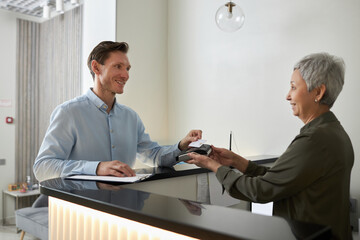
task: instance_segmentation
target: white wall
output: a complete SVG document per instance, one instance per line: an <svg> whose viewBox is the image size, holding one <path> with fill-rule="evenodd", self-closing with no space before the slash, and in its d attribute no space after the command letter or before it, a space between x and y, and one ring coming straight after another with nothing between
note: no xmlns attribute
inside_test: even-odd
<svg viewBox="0 0 360 240"><path fill-rule="evenodd" d="M360 164L358 158L360 151L360 130L358 123L360 119L359 97L360 82L356 79L360 74L360 2L355 0L313 1L309 0L293 1L280 0L237 1L245 11L246 19L243 29L234 33L222 33L215 25L214 16L217 9L225 1L219 0L208 1L202 0L141 0L137 1L127 0L116 1L116 9L114 1L84 1L83 90L92 85L92 80L86 66L86 59L92 48L101 40L111 40L126 41L130 44L129 58L133 67L124 94L117 97L119 102L129 106L139 113L152 138L161 143L170 143L180 140L191 128L201 128L204 132L204 138L216 145L227 147L229 130L233 130L236 144L232 149L243 155L270 154L281 154L302 126L301 121L292 116L290 106L285 100L293 65L298 59L311 52L325 51L343 57L347 65L346 80L344 88L333 109L352 139L356 157L352 175L351 194L360 201ZM15 157L15 125L5 125L5 116L15 116L16 19L10 15L0 11L0 31L5 38L0 38L0 51L4 57L0 58L0 69L2 73L0 93L0 99L10 99L13 103L11 108L0 108L0 158L6 158L6 166L0 166L0 180L2 189L6 188L7 184L14 181ZM117 13L116 27L114 20L114 8Z"/></svg>
<svg viewBox="0 0 360 240"><path fill-rule="evenodd" d="M16 111L16 32L16 18L9 13L0 10L0 32L2 37L0 39L0 51L1 55L0 60L0 70L1 74L0 83L0 100L11 100L11 107L0 107L0 159L6 159L6 165L0 165L0 190L7 189L8 184L14 183L15 179L15 128L17 119L15 115ZM7 116L14 117L16 123L12 124L6 124L5 119ZM7 207L11 209L14 207L13 202L9 199L7 202ZM0 208L0 218L2 218L2 208ZM7 214L13 216L13 212L8 211ZM0 200L0 206L2 206L2 197Z"/></svg>
<svg viewBox="0 0 360 240"><path fill-rule="evenodd" d="M93 80L91 75L87 66L87 59L90 53L95 46L102 41L115 41L116 31L116 0L106 0L106 2L102 0L93 0L89 1L84 1L83 10L83 37L82 60L82 88L84 93L91 87L93 87Z"/></svg>
<svg viewBox="0 0 360 240"><path fill-rule="evenodd" d="M226 1L218 0L209 1L205 0L169 0L168 25L169 37L169 90L169 138L174 139L181 137L184 131L193 128L201 128L204 133L204 138L214 145L228 147L229 131L232 130L237 144L233 149L244 156L263 154L281 154L302 126L302 122L292 115L291 107L285 99L294 63L309 53L324 51L343 57L347 66L345 84L344 88L332 110L337 116L349 134L355 150L355 162L352 173L351 195L360 201L360 127L360 109L357 105L360 101L360 83L358 79L360 75L360 2L356 0L340 0L328 1L298 0L294 1L280 0L234 1L242 7L246 17L244 27L235 33L225 33L217 28L215 22L215 11Z"/></svg>
<svg viewBox="0 0 360 240"><path fill-rule="evenodd" d="M126 41L130 47L128 55L132 67L130 71L130 77L127 83L123 94L116 97L119 102L128 106L135 110L140 116L153 141L157 141L161 144L172 144L181 139L171 142L167 141L168 126L167 83L167 0L140 0L136 1L130 0L117 1L117 32L116 41ZM187 132L181 132L181 138L185 136Z"/></svg>
<svg viewBox="0 0 360 240"><path fill-rule="evenodd" d="M11 100L11 107L0 107L0 159L6 159L6 165L0 165L0 190L7 189L7 184L15 182L15 151L16 99L16 18L19 14L0 10L0 31L2 38L0 38L0 52L2 57L0 59L0 71L3 75L0 79L0 100ZM93 84L92 79L87 67L86 63L88 55L95 45L104 40L110 40L115 41L116 29L116 0L106 0L106 4L100 0L93 0L89 1L85 1L84 8L83 42L82 57L83 65L82 69L83 85L84 92ZM11 116L15 118L15 124L5 124L5 118ZM7 202L8 209L14 209L13 201L9 198ZM7 211L8 217L14 217L14 211ZM0 208L0 215L2 218L2 208ZM2 206L2 198L0 198L0 206Z"/></svg>
<svg viewBox="0 0 360 240"><path fill-rule="evenodd" d="M95 46L100 42L105 40L118 41L124 41L130 44L130 50L128 54L132 68L130 71L130 78L125 88L124 94L117 96L117 101L134 109L141 117L146 127L151 125L147 130L153 140L163 143L167 143L167 29L167 0L153 0L149 1L143 0L138 1L124 0L118 1L114 0L108 1L94 0L84 2L84 17L83 54L82 58L83 64L83 93L94 84L86 64L88 55Z"/></svg>

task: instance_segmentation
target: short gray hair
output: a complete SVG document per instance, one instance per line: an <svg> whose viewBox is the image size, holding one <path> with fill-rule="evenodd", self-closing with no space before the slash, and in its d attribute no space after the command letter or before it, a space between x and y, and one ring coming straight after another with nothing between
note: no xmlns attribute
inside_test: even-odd
<svg viewBox="0 0 360 240"><path fill-rule="evenodd" d="M315 88L320 87L323 83L326 87L326 91L323 97L320 101L321 104L326 104L331 108L341 91L344 84L345 64L342 58L337 57L326 53L315 53L306 56L294 65L294 70L298 69L302 77L305 81L309 92Z"/></svg>

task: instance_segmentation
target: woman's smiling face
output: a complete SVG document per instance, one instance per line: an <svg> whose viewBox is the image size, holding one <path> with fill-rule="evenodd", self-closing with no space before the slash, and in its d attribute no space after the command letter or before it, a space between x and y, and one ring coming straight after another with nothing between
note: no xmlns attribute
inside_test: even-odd
<svg viewBox="0 0 360 240"><path fill-rule="evenodd" d="M290 85L290 90L286 97L286 98L290 103L292 107L293 113L294 115L299 117L305 124L310 117L314 114L316 105L315 100L316 93L315 89L308 93L307 85L305 81L302 77L299 70L297 68L293 73L291 78Z"/></svg>

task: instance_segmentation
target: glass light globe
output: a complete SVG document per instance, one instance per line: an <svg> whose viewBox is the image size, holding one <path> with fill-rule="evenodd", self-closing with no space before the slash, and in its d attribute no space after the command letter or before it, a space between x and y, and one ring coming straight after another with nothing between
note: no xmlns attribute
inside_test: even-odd
<svg viewBox="0 0 360 240"><path fill-rule="evenodd" d="M218 27L222 30L226 32L233 32L238 30L243 26L245 18L245 16L241 8L234 3L233 2L229 2L219 8L216 13L215 20Z"/></svg>

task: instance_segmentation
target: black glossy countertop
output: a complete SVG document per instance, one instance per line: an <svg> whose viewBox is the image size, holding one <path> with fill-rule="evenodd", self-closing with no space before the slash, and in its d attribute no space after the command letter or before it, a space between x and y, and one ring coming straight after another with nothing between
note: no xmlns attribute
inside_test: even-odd
<svg viewBox="0 0 360 240"><path fill-rule="evenodd" d="M61 178L57 178L41 182L41 193L98 210L171 231L197 238L204 239L328 239L330 232L330 228L317 225L286 220L282 218L259 215L246 211L237 209L206 204L142 191L124 188L121 184L98 183L91 181L68 180ZM173 168L153 168L137 170L140 172L154 173L154 176L145 181L152 181L160 179L204 173L208 172L208 170L196 168L192 165L186 164L177 165Z"/></svg>

